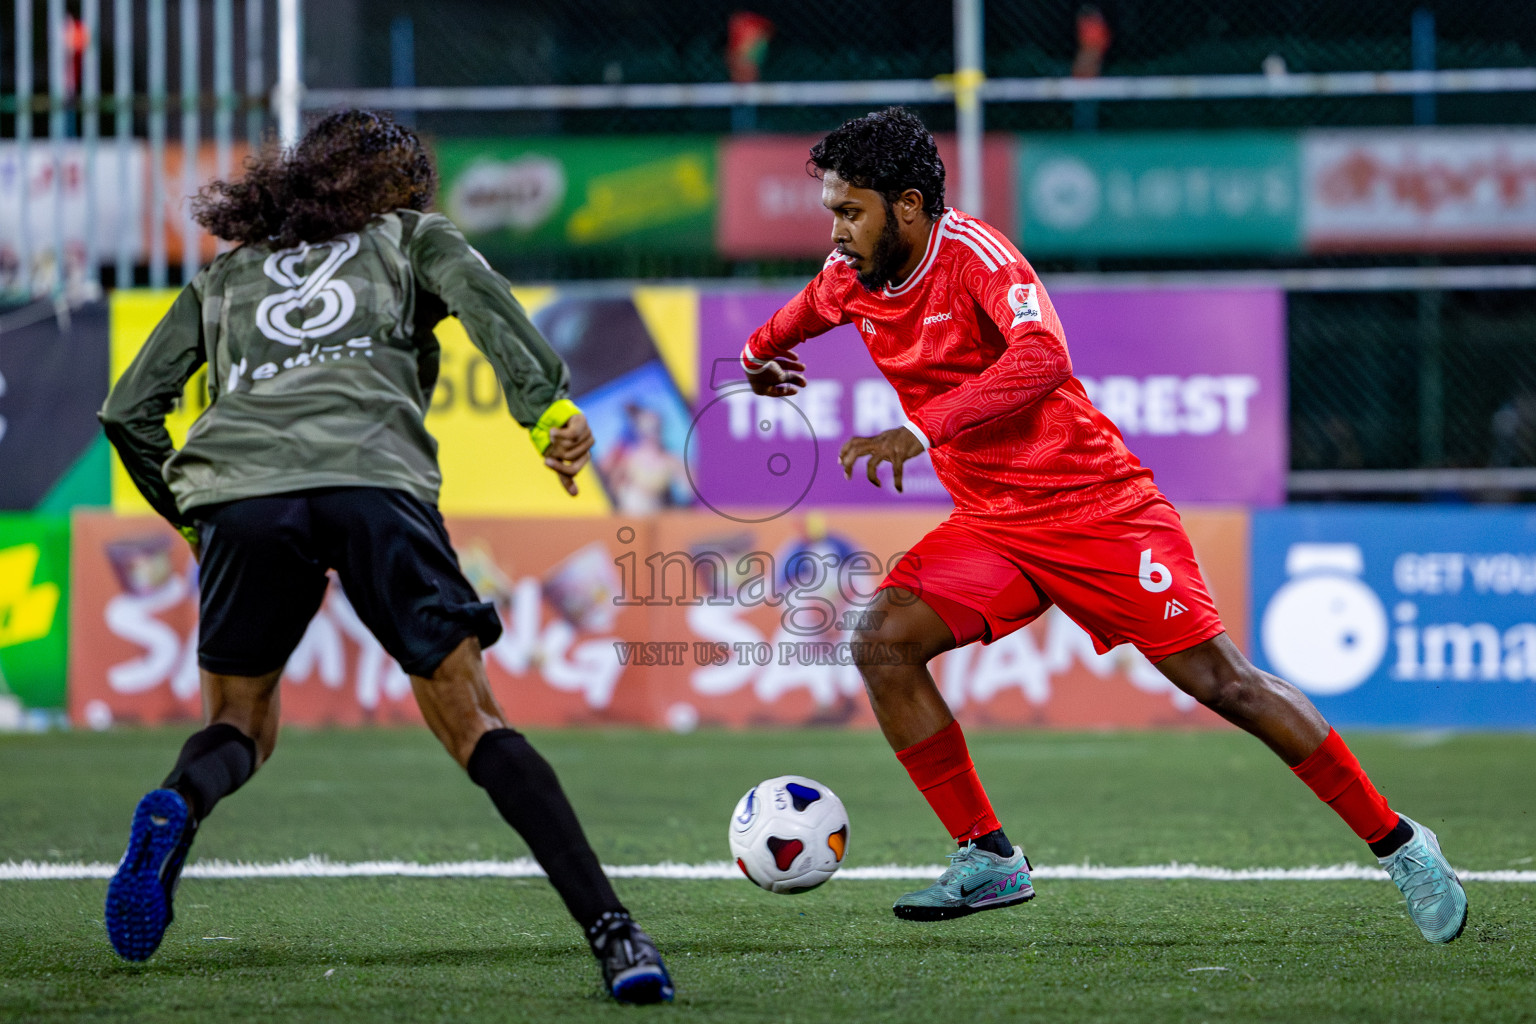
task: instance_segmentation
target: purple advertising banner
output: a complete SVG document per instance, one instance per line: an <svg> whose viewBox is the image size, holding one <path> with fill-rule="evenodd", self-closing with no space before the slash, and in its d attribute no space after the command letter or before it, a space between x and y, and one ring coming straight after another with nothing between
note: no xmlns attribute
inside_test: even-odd
<svg viewBox="0 0 1536 1024"><path fill-rule="evenodd" d="M1160 487L1173 501L1273 505L1283 502L1287 459L1284 294L1275 289L1166 291L1065 291L1051 294L1066 329L1074 369L1097 406L1119 425L1130 448L1153 471ZM785 290L703 293L700 298L700 395L687 455L695 489L704 504L748 522L800 506L950 504L926 456L907 464L902 495L890 487L889 467L881 467L882 488L871 487L861 469L845 481L836 454L847 437L877 434L902 422L900 405L853 327L845 325L800 346L810 385L791 400L760 398L748 391L737 359L747 337L794 294Z"/></svg>
<svg viewBox="0 0 1536 1024"><path fill-rule="evenodd" d="M1158 486L1174 502L1238 503L1265 506L1284 503L1288 448L1284 294L1279 289L1063 291L1050 293L1064 327L1075 372L1096 406L1118 425L1130 450L1153 471Z"/></svg>
<svg viewBox="0 0 1536 1024"><path fill-rule="evenodd" d="M800 507L827 505L951 505L926 454L904 465L904 491L898 495L891 486L889 465L882 466L880 489L870 485L862 467L850 480L843 477L837 458L842 443L851 436L871 436L901 424L904 417L896 395L873 362L856 328L846 324L804 343L798 351L807 366L808 386L791 399L765 398L750 393L738 358L748 336L796 293L789 291L752 290L700 293L700 390L687 458L698 498L717 511L752 509L759 512L737 516L750 521Z"/></svg>

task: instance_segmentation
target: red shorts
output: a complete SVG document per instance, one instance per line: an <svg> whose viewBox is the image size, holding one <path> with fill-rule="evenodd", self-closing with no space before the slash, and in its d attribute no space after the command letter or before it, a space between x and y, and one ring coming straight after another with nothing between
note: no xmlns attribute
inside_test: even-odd
<svg viewBox="0 0 1536 1024"><path fill-rule="evenodd" d="M1160 496L1128 510L1085 523L1014 525L1007 520L952 516L921 539L881 583L913 592L945 620L960 646L980 639L988 644L1030 623L1054 604L1089 634L1100 654L1128 641L1154 662L1209 639L1224 631L1176 509Z"/></svg>

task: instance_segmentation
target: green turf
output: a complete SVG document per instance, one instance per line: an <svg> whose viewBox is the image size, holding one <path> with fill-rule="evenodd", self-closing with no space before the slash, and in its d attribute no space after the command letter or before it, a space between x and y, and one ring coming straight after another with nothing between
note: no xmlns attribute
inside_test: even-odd
<svg viewBox="0 0 1536 1024"><path fill-rule="evenodd" d="M1448 948L1420 941L1388 883L1045 882L1031 905L937 925L896 922L887 908L906 883L836 881L802 897L769 896L744 882L619 881L621 894L660 941L680 988L673 1007L640 1010L608 1004L581 939L542 880L189 880L165 944L147 965L122 964L107 947L99 913L105 882L0 882L0 1021L585 1021L632 1013L706 1021L1536 1021L1536 885L1469 884L1473 912L1466 936ZM1175 861L1237 867L1371 862L1362 845L1255 741L1235 733L990 733L972 730L971 747L1004 821L1038 863L1154 864ZM793 771L819 778L840 792L852 817L852 865L939 863L945 846L939 827L877 735L815 731L673 735L630 732L544 733L534 738L560 772L605 863L725 860L725 821L738 795L761 777ZM423 730L312 733L291 729L257 781L221 806L202 831L193 857L259 861L310 855L431 861L515 857L527 852ZM167 770L182 733L123 731L0 737L0 860L115 861L135 800ZM1392 802L1439 831L1452 862L1469 869L1536 868L1536 735L1349 735L1348 738Z"/></svg>

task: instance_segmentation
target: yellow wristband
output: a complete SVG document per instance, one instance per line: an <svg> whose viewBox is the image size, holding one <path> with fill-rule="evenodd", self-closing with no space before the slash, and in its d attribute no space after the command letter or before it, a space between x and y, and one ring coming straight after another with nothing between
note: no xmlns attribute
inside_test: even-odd
<svg viewBox="0 0 1536 1024"><path fill-rule="evenodd" d="M530 437L537 451L542 455L551 443L550 431L563 425L576 415L581 414L581 409L568 399L559 399L549 406L530 430Z"/></svg>
<svg viewBox="0 0 1536 1024"><path fill-rule="evenodd" d="M199 546L200 542L199 532L195 526L181 526L176 528L180 534L189 544L195 548Z"/></svg>

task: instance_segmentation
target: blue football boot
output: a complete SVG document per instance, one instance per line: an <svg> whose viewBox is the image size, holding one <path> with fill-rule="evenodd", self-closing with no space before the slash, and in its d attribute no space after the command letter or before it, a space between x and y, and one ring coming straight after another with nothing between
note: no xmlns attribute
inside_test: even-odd
<svg viewBox="0 0 1536 1024"><path fill-rule="evenodd" d="M672 1000L674 995L673 984L653 940L624 912L607 912L588 931L589 944L601 967L606 987L615 1000L626 1003L646 1004Z"/></svg>
<svg viewBox="0 0 1536 1024"><path fill-rule="evenodd" d="M135 810L127 849L108 887L104 915L111 944L120 956L131 961L145 961L155 952L174 917L172 903L198 825L183 797L171 789L157 789L144 796Z"/></svg>

